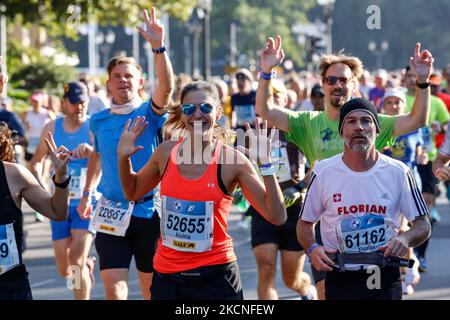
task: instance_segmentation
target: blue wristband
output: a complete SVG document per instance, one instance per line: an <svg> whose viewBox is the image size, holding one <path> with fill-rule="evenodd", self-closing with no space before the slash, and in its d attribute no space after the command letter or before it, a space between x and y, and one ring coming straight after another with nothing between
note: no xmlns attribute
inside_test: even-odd
<svg viewBox="0 0 450 320"><path fill-rule="evenodd" d="M309 259L311 254L314 249L315 248L321 245L316 242L314 242L309 248L307 252L307 257L308 255Z"/></svg>
<svg viewBox="0 0 450 320"><path fill-rule="evenodd" d="M260 72L260 77L265 80L270 80L274 78L276 74L273 70L271 73L266 73L262 70L261 66L259 70Z"/></svg>
<svg viewBox="0 0 450 320"><path fill-rule="evenodd" d="M160 54L166 51L166 47L164 46L160 48L155 49L153 48L152 47L152 52L156 54Z"/></svg>

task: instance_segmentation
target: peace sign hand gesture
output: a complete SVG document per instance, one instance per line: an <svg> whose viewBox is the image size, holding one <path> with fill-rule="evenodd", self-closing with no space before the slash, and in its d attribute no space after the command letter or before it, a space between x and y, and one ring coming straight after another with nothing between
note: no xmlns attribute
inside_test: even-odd
<svg viewBox="0 0 450 320"><path fill-rule="evenodd" d="M144 18L146 26L146 30L145 30L138 26L137 29L146 40L148 42L149 42L154 49L160 48L163 46L164 36L164 27L161 23L156 17L156 10L154 6L151 9L150 18L147 11L148 10L143 10Z"/></svg>
<svg viewBox="0 0 450 320"><path fill-rule="evenodd" d="M431 53L427 50L421 51L421 44L416 42L414 57L410 57L409 63L412 71L415 73L417 82L424 83L428 81L433 65L434 59Z"/></svg>
<svg viewBox="0 0 450 320"><path fill-rule="evenodd" d="M266 73L271 73L272 69L280 64L283 60L285 56L283 49L281 48L282 44L281 36L277 34L276 43L272 37L268 37L265 47L261 53L260 59L260 63L262 70Z"/></svg>
<svg viewBox="0 0 450 320"><path fill-rule="evenodd" d="M51 132L48 132L47 138L45 138L45 142L49 151L49 155L54 167L55 175L55 179L57 182L61 182L65 181L68 171L68 164L71 159L71 153L66 147L62 145L57 148Z"/></svg>

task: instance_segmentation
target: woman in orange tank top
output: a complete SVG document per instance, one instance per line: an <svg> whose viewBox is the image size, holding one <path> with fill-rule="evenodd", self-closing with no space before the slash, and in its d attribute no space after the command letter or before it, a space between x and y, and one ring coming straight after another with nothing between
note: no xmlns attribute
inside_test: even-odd
<svg viewBox="0 0 450 320"><path fill-rule="evenodd" d="M185 86L181 95L181 105L173 106L169 112L171 116L165 126L182 130L182 137L177 141L166 141L157 148L145 166L137 174L132 169L130 157L144 147L135 145L136 140L148 124L144 118L136 118L131 125L131 118L125 127L118 146L119 172L123 190L126 198L131 201L138 199L160 184L161 204L161 236L154 259L155 271L150 294L154 300L208 299L235 300L244 299L232 240L227 231L227 218L229 214L233 192L239 185L247 199L262 216L270 222L277 225L284 224L287 217L282 194L274 173L276 172L270 158L271 142L273 135L267 137L267 121L262 124L255 120L256 131L252 131L247 123L247 133L250 140L250 149L239 148L259 164L263 182L259 177L251 162L243 153L224 144L217 130L216 122L221 116L222 110L216 87L206 82L198 81Z"/></svg>

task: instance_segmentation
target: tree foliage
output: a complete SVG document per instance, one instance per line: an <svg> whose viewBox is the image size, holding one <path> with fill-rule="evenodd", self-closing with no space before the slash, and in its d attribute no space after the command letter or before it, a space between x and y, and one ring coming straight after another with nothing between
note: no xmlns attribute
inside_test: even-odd
<svg viewBox="0 0 450 320"><path fill-rule="evenodd" d="M173 16L185 20L191 15L193 7L197 4L197 0L115 0L3 0L6 10L5 14L11 19L20 19L25 23L36 23L47 28L48 32L50 36L65 36L76 37L77 33L75 26L82 23L87 23L89 19L93 19L102 25L119 25L134 26L143 20L141 13L143 9L148 9L153 5Z"/></svg>

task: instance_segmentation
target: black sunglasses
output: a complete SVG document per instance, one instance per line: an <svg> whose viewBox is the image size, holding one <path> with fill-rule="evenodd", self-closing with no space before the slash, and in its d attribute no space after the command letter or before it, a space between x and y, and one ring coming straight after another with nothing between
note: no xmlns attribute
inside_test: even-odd
<svg viewBox="0 0 450 320"><path fill-rule="evenodd" d="M183 104L180 106L182 113L184 113L186 115L190 115L194 113L196 109L197 106L194 104ZM208 114L212 112L213 106L210 104L206 102L202 103L201 103L198 105L200 110L203 114Z"/></svg>
<svg viewBox="0 0 450 320"><path fill-rule="evenodd" d="M351 79L345 77L341 77L329 76L324 78L324 82L329 85L334 85L336 84L338 80L343 84L347 84Z"/></svg>

